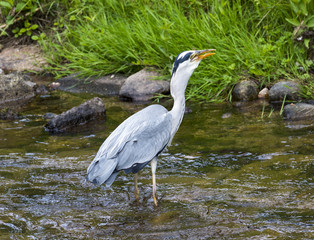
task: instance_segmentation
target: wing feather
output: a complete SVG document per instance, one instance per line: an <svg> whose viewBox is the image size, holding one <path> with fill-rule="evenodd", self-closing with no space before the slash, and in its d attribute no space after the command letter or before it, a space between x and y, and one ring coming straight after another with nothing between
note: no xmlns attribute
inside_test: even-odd
<svg viewBox="0 0 314 240"><path fill-rule="evenodd" d="M106 182L110 177L110 186L113 181L111 177L112 174L116 175L116 171L131 169L136 169L136 166L146 166L144 163L150 161L163 150L168 143L171 137L171 116L165 108L159 105L151 105L138 112L127 119L116 128L105 141L100 148L94 159L87 170L87 180L100 184Z"/></svg>

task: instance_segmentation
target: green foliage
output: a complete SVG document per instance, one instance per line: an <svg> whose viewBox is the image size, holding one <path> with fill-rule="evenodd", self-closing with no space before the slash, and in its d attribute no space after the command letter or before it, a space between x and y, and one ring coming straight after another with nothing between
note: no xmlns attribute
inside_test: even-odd
<svg viewBox="0 0 314 240"><path fill-rule="evenodd" d="M35 0L20 0L18 1L8 0L6 1L0 1L0 6L3 8L0 8L0 16L2 16L2 18L0 18L0 23L5 23L3 28L0 28L1 32L1 35L6 35L6 29L10 27L12 25L17 21L21 19L25 20L24 21L24 27L20 29L14 29L14 33L16 34L16 37L21 35L25 33L29 36L31 36L32 30L38 29L38 25L34 25L30 26L29 20L33 14L37 11L39 6L39 2Z"/></svg>
<svg viewBox="0 0 314 240"><path fill-rule="evenodd" d="M292 10L289 18L286 18L287 21L295 27L294 33L294 37L297 37L310 28L314 28L314 1L310 0L290 0L290 6ZM304 42L305 47L309 49L310 47L310 40L309 38L305 38L303 42Z"/></svg>
<svg viewBox="0 0 314 240"><path fill-rule="evenodd" d="M47 24L51 18L60 19L59 14L67 16L66 10L73 11L72 7L78 6L80 1L74 0L70 1L64 0L41 0L43 1L35 0L7 0L5 1L0 1L0 36L9 36L13 34L16 38L23 36L27 36L33 40L40 40L45 38L46 34L40 32L46 29L42 26Z"/></svg>
<svg viewBox="0 0 314 240"><path fill-rule="evenodd" d="M18 37L22 35L25 34L28 36L31 36L32 35L32 31L37 29L38 27L38 25L36 24L30 24L29 21L26 20L24 23L24 27L22 28L18 28L18 27L12 30L12 31L15 35L13 36Z"/></svg>
<svg viewBox="0 0 314 240"><path fill-rule="evenodd" d="M310 28L314 27L314 2L311 0L290 0L290 5L292 10L291 17L286 19L288 22L297 27L302 26L309 28Z"/></svg>
<svg viewBox="0 0 314 240"><path fill-rule="evenodd" d="M191 79L187 93L189 98L201 100L214 101L230 100L232 87L242 77L252 77L259 80L262 85L266 85L279 78L299 78L306 83L310 82L309 68L313 68L313 62L306 62L307 54L305 47L293 41L293 28L286 20L291 12L291 5L286 1L269 0L265 1L216 0L182 1L115 0L87 1L73 1L66 18L56 21L54 34L50 38L40 42L46 50L52 65L51 69L60 77L77 71L86 76L103 75L115 72L131 73L147 66L153 66L162 70L169 79L172 64L177 54L185 50L194 49L217 48L217 54L203 61L202 65Z"/></svg>
<svg viewBox="0 0 314 240"><path fill-rule="evenodd" d="M285 95L283 100L282 103L280 111L280 113L278 114L282 115L283 114L283 110L285 105L286 99L286 95Z"/></svg>

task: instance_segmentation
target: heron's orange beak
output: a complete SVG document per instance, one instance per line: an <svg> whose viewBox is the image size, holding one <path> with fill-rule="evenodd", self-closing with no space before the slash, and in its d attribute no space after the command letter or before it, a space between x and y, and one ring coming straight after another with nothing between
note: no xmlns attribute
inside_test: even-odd
<svg viewBox="0 0 314 240"><path fill-rule="evenodd" d="M207 49L205 50L201 50L197 52L197 60L199 60L199 61L204 59L215 54L215 52L213 52L217 49Z"/></svg>

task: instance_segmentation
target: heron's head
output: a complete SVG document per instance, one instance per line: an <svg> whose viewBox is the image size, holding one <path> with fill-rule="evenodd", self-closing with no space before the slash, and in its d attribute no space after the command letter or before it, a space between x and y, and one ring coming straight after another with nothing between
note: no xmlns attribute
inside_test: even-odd
<svg viewBox="0 0 314 240"><path fill-rule="evenodd" d="M204 50L199 50L185 51L181 53L177 56L173 65L172 74L172 76L178 72L184 72L184 74L192 74L194 70L199 66L200 61L207 57L215 54L215 49L208 49Z"/></svg>

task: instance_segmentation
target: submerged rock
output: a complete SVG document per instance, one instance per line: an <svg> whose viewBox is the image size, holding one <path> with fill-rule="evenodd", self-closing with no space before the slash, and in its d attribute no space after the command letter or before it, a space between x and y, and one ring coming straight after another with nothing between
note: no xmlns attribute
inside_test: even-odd
<svg viewBox="0 0 314 240"><path fill-rule="evenodd" d="M120 74L109 75L97 78L95 77L88 78L88 79L81 77L77 74L72 74L66 77L58 79L56 83L51 84L51 87L56 88L63 91L75 93L95 93L104 96L111 96L118 95L122 84L126 81L126 77Z"/></svg>
<svg viewBox="0 0 314 240"><path fill-rule="evenodd" d="M270 103L264 99L255 99L257 100L249 101L243 101L233 102L232 104L236 109L238 111L242 114L249 115L255 115L260 113L261 109L264 106L266 106Z"/></svg>
<svg viewBox="0 0 314 240"><path fill-rule="evenodd" d="M161 76L157 72L144 69L127 78L125 82L122 86L119 93L120 97L132 100L133 101L148 101L152 99L157 93L165 94L169 93L170 89L170 84L168 81L154 80L153 79Z"/></svg>
<svg viewBox="0 0 314 240"><path fill-rule="evenodd" d="M96 97L84 103L77 107L73 107L73 108L59 115L53 116L51 120L44 126L45 130L53 133L57 133L64 132L74 127L85 124L92 120L101 119L105 117L105 107L103 102L100 98Z"/></svg>
<svg viewBox="0 0 314 240"><path fill-rule="evenodd" d="M283 112L284 119L289 120L314 120L314 105L310 104L302 103L298 103L294 104L290 104L285 106Z"/></svg>
<svg viewBox="0 0 314 240"><path fill-rule="evenodd" d="M226 112L228 113L224 113L221 117L222 119L226 119L231 117L232 115L232 113L230 112Z"/></svg>
<svg viewBox="0 0 314 240"><path fill-rule="evenodd" d="M36 89L36 94L39 95L44 95L49 93L49 91L45 85L39 85Z"/></svg>
<svg viewBox="0 0 314 240"><path fill-rule="evenodd" d="M291 81L282 81L275 84L271 88L269 92L269 97L270 101L282 101L285 97L285 100L299 100L300 98L300 86L297 82Z"/></svg>
<svg viewBox="0 0 314 240"><path fill-rule="evenodd" d="M239 101L250 101L256 99L258 94L257 88L258 88L257 84L254 82L249 80L245 80L236 84L236 85L233 90L233 96L234 100Z"/></svg>
<svg viewBox="0 0 314 240"><path fill-rule="evenodd" d="M49 113L45 113L43 116L43 118L47 119L51 119L57 116L58 115L53 113L47 112Z"/></svg>
<svg viewBox="0 0 314 240"><path fill-rule="evenodd" d="M0 119L5 120L13 120L18 119L18 109L10 107L11 108L6 107L2 108L0 106Z"/></svg>
<svg viewBox="0 0 314 240"><path fill-rule="evenodd" d="M20 105L27 101L31 98L35 96L36 90L36 83L33 82L29 80L29 78L24 75L19 74L15 73L10 73L12 74L2 75L0 73L0 106L4 104L8 104L8 103L12 104L17 103Z"/></svg>
<svg viewBox="0 0 314 240"><path fill-rule="evenodd" d="M3 49L0 53L0 66L4 71L11 72L31 71L35 71L39 72L43 71L43 68L47 63L42 54L39 45L22 45L20 46L14 46Z"/></svg>

